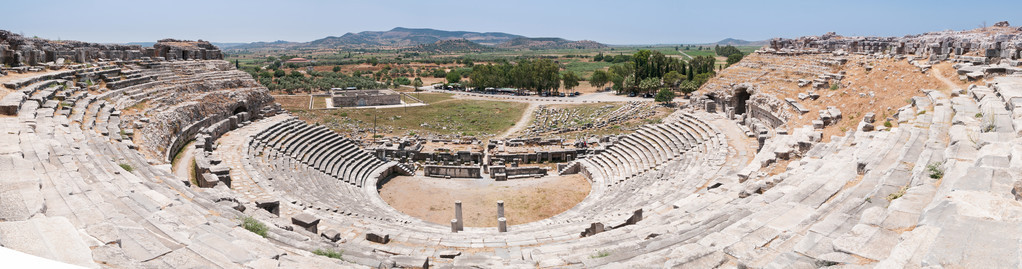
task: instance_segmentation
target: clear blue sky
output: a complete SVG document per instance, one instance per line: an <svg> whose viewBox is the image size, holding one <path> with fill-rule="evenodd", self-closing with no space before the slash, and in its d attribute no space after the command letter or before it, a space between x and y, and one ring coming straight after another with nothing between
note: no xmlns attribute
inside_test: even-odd
<svg viewBox="0 0 1022 269"><path fill-rule="evenodd" d="M535 37L561 37L574 40L587 39L613 44L706 43L729 37L750 40L817 35L832 31L845 35L897 36L950 29L961 30L1005 20L1022 27L1022 1L877 1L873 0L847 1L818 0L814 1L643 1L561 1L557 0L451 1L347 1L279 0L219 1L215 0L137 1L65 1L27 0L23 1L4 1L4 13L0 17L0 29L51 39L66 39L108 43L157 40L163 38L200 39L218 42L287 41L309 41L332 35L337 36L350 32L389 30L394 27L426 28L488 32L503 32Z"/></svg>

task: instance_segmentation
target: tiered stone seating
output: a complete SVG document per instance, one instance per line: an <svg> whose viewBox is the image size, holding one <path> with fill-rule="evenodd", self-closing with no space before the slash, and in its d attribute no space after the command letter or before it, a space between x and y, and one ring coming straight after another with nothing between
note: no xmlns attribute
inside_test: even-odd
<svg viewBox="0 0 1022 269"><path fill-rule="evenodd" d="M97 132L83 130L52 108L37 108L32 114L28 110L36 106L22 106L19 118L0 118L0 124L6 132L2 134L0 164L6 172L0 174L0 181L5 188L3 196L5 206L0 211L0 242L3 246L46 258L86 267L182 267L263 266L302 267L314 264L341 266L344 262L314 255L301 249L330 248L324 243L304 243L298 238L315 239L318 235L275 229L269 231L268 238L262 238L239 227L237 219L241 214L230 191L225 189L205 191L189 188L167 171L151 166L137 151L130 149L126 143L113 142ZM100 121L116 126L116 115ZM352 252L352 259L358 259L359 254ZM275 258L290 254L288 259Z"/></svg>
<svg viewBox="0 0 1022 269"><path fill-rule="evenodd" d="M379 170L388 170L397 163L388 163L367 153L359 148L354 142L337 134L321 125L309 125L297 119L292 119L277 123L260 133L255 135L249 146L256 152L264 152L272 156L288 159L286 163L297 165L303 165L358 187L362 187L372 177L380 177Z"/></svg>
<svg viewBox="0 0 1022 269"><path fill-rule="evenodd" d="M659 167L664 163L682 155L694 147L703 143L711 137L716 137L714 131L704 123L690 116L682 115L677 118L677 122L644 126L632 134L623 136L605 151L594 156L577 161L584 168L583 172L591 181L609 185L617 184L637 175Z"/></svg>

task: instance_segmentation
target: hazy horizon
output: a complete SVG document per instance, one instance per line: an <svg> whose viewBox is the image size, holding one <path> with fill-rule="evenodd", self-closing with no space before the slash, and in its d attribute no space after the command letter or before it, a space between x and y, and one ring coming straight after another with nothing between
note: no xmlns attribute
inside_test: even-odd
<svg viewBox="0 0 1022 269"><path fill-rule="evenodd" d="M326 37L366 31L385 31L397 27L480 32L500 32L531 37L558 37L573 40L590 40L613 45L690 44L712 43L727 38L757 41L778 37L789 38L833 32L843 35L898 36L936 31L970 29L1000 21L1009 21L1015 26L1022 25L1018 11L1022 9L1022 2L998 1L969 2L973 5L996 7L988 9L959 9L953 1L906 1L890 2L873 0L844 3L787 0L783 1L678 2L636 1L625 3L612 1L562 2L549 1L479 2L450 1L381 3L373 2L344 3L307 0L289 2L285 5L278 1L178 1L173 4L114 0L98 3L85 1L23 1L7 3L8 10L18 10L0 17L0 29L48 39L76 40L101 43L152 42L162 38L199 39L222 43L239 43L285 41L306 42ZM55 5L72 11L83 16L69 16L64 13L53 13ZM100 15L116 9L120 11L108 16Z"/></svg>

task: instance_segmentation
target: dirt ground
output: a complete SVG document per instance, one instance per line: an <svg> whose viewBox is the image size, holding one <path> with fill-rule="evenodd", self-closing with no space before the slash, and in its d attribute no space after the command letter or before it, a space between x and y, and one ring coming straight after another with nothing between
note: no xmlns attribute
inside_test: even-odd
<svg viewBox="0 0 1022 269"><path fill-rule="evenodd" d="M496 201L501 200L505 201L505 215L509 225L522 224L548 218L572 208L589 194L591 184L579 174L561 177L551 176L540 178L511 179L501 182L478 179L444 179L421 177L396 177L385 184L379 191L385 201L399 211L430 222L446 225L454 218L454 201L461 200L463 204L463 213L466 227L497 227Z"/></svg>

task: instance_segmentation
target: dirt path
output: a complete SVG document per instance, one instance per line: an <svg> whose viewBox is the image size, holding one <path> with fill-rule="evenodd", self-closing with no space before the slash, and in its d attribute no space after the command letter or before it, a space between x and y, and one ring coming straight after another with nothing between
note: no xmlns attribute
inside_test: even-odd
<svg viewBox="0 0 1022 269"><path fill-rule="evenodd" d="M961 87L940 73L943 71L935 67L930 73L931 74L937 79L949 87L949 89L957 89Z"/></svg>
<svg viewBox="0 0 1022 269"><path fill-rule="evenodd" d="M521 224L546 219L572 208L589 194L590 188L589 182L580 175L514 179L499 182L481 179L444 179L421 177L396 177L385 184L379 191L383 200L396 209L409 215L427 221L448 226L454 215L454 201L459 200L463 202L463 213L466 227L497 227L496 212L496 201L501 200L505 201L505 215L510 225Z"/></svg>
<svg viewBox="0 0 1022 269"><path fill-rule="evenodd" d="M682 50L678 50L678 52L679 52L689 60L693 59L695 57L693 57L689 55L683 51Z"/></svg>
<svg viewBox="0 0 1022 269"><path fill-rule="evenodd" d="M497 136L496 138L499 139L505 138L511 135L523 130L528 126L532 119L534 113L538 107L538 103L529 103L529 105L522 114L521 118L513 126L503 133Z"/></svg>
<svg viewBox="0 0 1022 269"><path fill-rule="evenodd" d="M190 180L190 175L192 171L192 165L191 165L194 161L194 140L185 145L184 150L177 154L181 154L179 158L177 156L172 166L172 173L177 177L181 179Z"/></svg>

